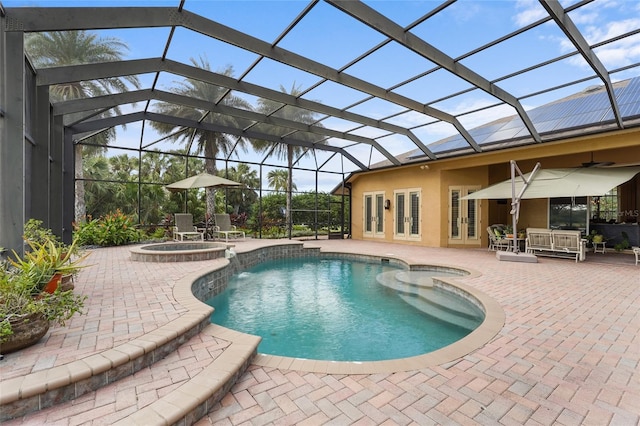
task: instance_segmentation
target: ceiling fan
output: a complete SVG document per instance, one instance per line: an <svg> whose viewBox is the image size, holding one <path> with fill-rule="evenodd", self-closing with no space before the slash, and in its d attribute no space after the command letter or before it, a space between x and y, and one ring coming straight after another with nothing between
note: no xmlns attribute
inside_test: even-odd
<svg viewBox="0 0 640 426"><path fill-rule="evenodd" d="M616 163L610 161L606 162L595 162L593 158L593 150L591 153L591 160L588 162L584 162L582 163L582 167L586 168L599 167L606 167L612 165Z"/></svg>

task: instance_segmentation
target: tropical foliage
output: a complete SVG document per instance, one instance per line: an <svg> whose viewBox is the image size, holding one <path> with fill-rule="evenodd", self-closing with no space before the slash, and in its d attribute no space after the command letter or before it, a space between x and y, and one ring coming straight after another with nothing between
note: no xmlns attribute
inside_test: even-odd
<svg viewBox="0 0 640 426"><path fill-rule="evenodd" d="M142 237L141 232L136 229L136 223L134 219L118 210L114 212L107 214L97 219L92 219L78 224L74 236L82 245L117 246L139 241Z"/></svg>

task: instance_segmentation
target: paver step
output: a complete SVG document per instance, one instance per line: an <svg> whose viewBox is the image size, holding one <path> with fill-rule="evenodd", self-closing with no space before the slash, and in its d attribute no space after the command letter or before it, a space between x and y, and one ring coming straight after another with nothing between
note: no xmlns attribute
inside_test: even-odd
<svg viewBox="0 0 640 426"><path fill-rule="evenodd" d="M73 400L3 423L8 426L38 424L53 424L64 420L72 424L90 424L94 421L101 424L139 425L172 424L182 421L186 424L192 424L207 413L221 399L244 372L255 355L260 338L240 333L210 324L166 357L150 366L90 393Z"/></svg>

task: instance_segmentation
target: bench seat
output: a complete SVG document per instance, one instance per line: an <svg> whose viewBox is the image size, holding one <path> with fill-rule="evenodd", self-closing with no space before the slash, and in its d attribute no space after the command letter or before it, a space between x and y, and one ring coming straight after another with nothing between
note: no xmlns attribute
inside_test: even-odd
<svg viewBox="0 0 640 426"><path fill-rule="evenodd" d="M528 253L559 257L574 257L576 262L585 260L586 252L586 240L582 238L580 230L555 230L539 228L527 228L527 234L525 250Z"/></svg>

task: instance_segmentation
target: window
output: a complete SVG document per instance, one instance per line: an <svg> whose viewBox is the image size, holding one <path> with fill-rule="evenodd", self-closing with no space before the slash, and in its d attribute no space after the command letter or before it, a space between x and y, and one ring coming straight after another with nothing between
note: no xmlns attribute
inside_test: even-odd
<svg viewBox="0 0 640 426"><path fill-rule="evenodd" d="M612 220L618 220L618 200L617 187L616 187L603 196L597 197L593 197L591 201L591 208L592 218L597 221L604 222Z"/></svg>
<svg viewBox="0 0 640 426"><path fill-rule="evenodd" d="M549 204L549 227L552 229L578 229L586 232L587 222L587 197L562 197L560 198L551 198Z"/></svg>

